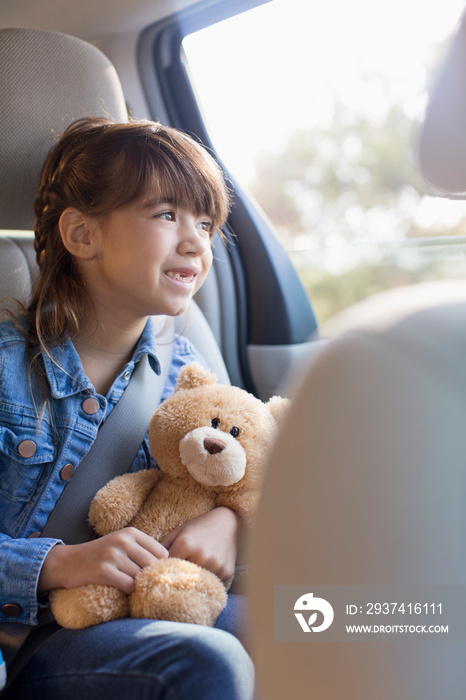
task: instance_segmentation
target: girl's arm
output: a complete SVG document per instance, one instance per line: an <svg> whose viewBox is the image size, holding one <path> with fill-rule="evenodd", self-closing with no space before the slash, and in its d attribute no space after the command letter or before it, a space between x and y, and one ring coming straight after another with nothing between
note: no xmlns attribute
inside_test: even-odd
<svg viewBox="0 0 466 700"><path fill-rule="evenodd" d="M175 529L161 540L161 544L167 548L171 557L177 557L191 561L213 572L223 581L227 579L234 573L238 547L238 542L241 524L241 519L232 509L223 506L215 508Z"/></svg>
<svg viewBox="0 0 466 700"><path fill-rule="evenodd" d="M134 578L141 569L156 560L168 556L167 549L151 537L133 527L125 527L132 519L149 492L162 476L155 468L117 477L110 482L97 493L91 505L89 519L97 533L104 536L96 540L76 545L57 545L50 550L42 566L38 582L38 594L57 588L71 588L91 583L114 586L128 594L134 589Z"/></svg>
<svg viewBox="0 0 466 700"><path fill-rule="evenodd" d="M42 566L38 583L38 594L57 588L72 588L92 583L113 586L130 595L134 588L134 578L141 569L158 559L167 557L168 553L165 547L151 537L134 528L125 528L95 540L81 544L73 545L58 544L49 551Z"/></svg>
<svg viewBox="0 0 466 700"><path fill-rule="evenodd" d="M37 625L40 606L37 596L37 582L43 564L50 551L57 545L61 544L60 540L45 538L12 538L5 534L0 533L0 598L3 604L11 604L7 611L14 612L14 618L4 613L2 617L3 621L13 621L33 625Z"/></svg>

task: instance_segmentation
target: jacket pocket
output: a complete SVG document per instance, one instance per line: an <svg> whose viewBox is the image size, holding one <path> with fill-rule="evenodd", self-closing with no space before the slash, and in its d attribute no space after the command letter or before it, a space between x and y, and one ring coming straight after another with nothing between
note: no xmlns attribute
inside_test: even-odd
<svg viewBox="0 0 466 700"><path fill-rule="evenodd" d="M11 500L20 501L29 501L33 497L46 466L55 459L55 450L51 436L47 430L48 426L43 426L37 431L37 422L34 426L25 424L19 415L17 424L10 415L10 420L0 426L0 491Z"/></svg>

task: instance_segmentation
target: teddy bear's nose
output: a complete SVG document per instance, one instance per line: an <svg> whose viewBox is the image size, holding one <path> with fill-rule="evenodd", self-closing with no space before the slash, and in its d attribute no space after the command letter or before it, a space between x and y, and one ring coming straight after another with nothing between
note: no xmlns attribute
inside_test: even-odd
<svg viewBox="0 0 466 700"><path fill-rule="evenodd" d="M209 437L204 438L204 447L209 454L213 455L217 454L221 452L225 449L225 445L220 439Z"/></svg>

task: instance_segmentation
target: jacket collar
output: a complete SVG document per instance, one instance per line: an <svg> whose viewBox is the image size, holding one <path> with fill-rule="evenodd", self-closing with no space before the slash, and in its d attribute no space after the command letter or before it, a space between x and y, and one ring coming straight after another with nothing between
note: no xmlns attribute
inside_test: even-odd
<svg viewBox="0 0 466 700"><path fill-rule="evenodd" d="M67 337L60 345L51 349L49 353L42 352L42 356L46 374L50 387L51 395L57 399L64 398L86 390L95 394L95 389L92 383L85 374L80 358L71 339ZM131 371L144 354L148 354L150 366L156 374L160 374L160 364L157 354L153 320L149 317L145 327L136 346L132 359L122 369L120 374Z"/></svg>

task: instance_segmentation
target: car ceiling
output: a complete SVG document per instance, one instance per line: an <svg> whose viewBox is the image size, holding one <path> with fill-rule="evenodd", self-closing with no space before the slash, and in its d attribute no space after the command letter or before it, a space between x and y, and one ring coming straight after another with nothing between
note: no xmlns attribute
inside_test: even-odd
<svg viewBox="0 0 466 700"><path fill-rule="evenodd" d="M67 33L89 41L107 35L138 32L143 28L154 22L197 3L195 0L81 0L77 3L73 0L0 0L0 27L43 29Z"/></svg>

